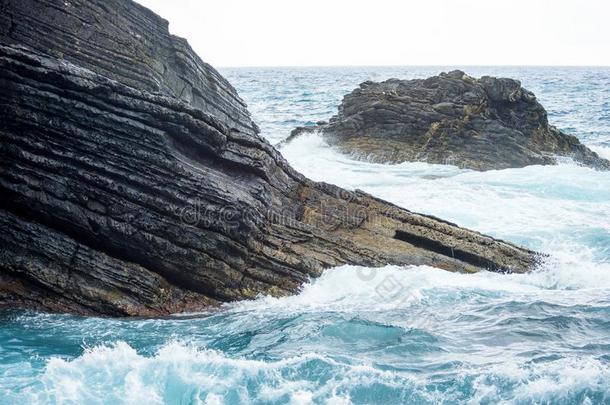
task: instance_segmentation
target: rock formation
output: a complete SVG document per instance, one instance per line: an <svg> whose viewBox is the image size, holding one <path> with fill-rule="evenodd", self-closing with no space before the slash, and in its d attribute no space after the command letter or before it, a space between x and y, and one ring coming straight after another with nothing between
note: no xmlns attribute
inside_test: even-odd
<svg viewBox="0 0 610 405"><path fill-rule="evenodd" d="M166 22L130 0L47 0L15 2L2 0L0 33L0 305L89 314L150 316L203 309L226 301L253 298L260 294L284 295L296 292L302 284L328 267L350 263L369 266L392 264L425 264L453 271L526 271L536 265L538 254L429 216L413 213L358 191L353 192L309 180L293 170L280 154L260 136L237 92L212 68L200 62L184 41L168 35Z"/></svg>
<svg viewBox="0 0 610 405"><path fill-rule="evenodd" d="M219 118L232 127L248 132L257 131L243 102L229 83L213 68L201 60L191 49L186 40L169 34L167 21L158 16L148 9L132 1L118 0L0 0L0 40L6 43L25 45L38 51L70 62L138 89L162 93L179 98L202 110Z"/></svg>
<svg viewBox="0 0 610 405"><path fill-rule="evenodd" d="M511 168L538 164L545 165L557 163L556 156L569 157L579 163L599 169L610 170L610 162L581 144L577 138L563 133L553 126L549 125L546 112L533 93L523 88L517 80L485 76L477 80L458 70L421 80L405 80L391 79L381 83L365 82L344 98L337 115L331 118L330 122L312 127L301 127L294 130L287 142L303 133L320 131L329 144L350 155L380 163L399 163L407 161L425 161L430 163L451 164L464 168L483 170Z"/></svg>

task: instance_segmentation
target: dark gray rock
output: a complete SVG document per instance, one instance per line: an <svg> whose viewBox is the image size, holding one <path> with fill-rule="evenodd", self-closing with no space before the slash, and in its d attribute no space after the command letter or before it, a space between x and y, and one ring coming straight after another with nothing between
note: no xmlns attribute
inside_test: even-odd
<svg viewBox="0 0 610 405"><path fill-rule="evenodd" d="M0 0L0 40L6 44L21 44L54 57L62 59L133 87L152 92L159 92L179 98L200 109L221 119L227 126L247 132L256 132L257 128L251 120L245 104L227 80L208 64L203 62L192 50L185 39L170 35L168 31L168 22L143 6L131 1L120 0Z"/></svg>
<svg viewBox="0 0 610 405"><path fill-rule="evenodd" d="M381 83L365 82L344 98L337 115L327 124L295 129L286 141L290 141L303 133L320 131L328 142L344 153L381 163L399 163L407 161L425 161L431 163L450 164L477 170L503 169L538 164L557 164L556 156L570 157L581 164L604 170L610 169L610 162L581 144L577 138L563 133L553 126L549 125L546 112L533 93L523 88L517 80L487 76L475 79L458 70L423 80L405 80L391 79Z"/></svg>
<svg viewBox="0 0 610 405"><path fill-rule="evenodd" d="M260 294L285 295L297 292L302 284L329 267L348 263L370 266L393 264L425 264L453 271L528 271L538 262L538 254L428 216L413 213L360 192L350 192L328 184L312 182L293 170L277 151L260 136L234 90L218 75L216 87L203 85L196 90L204 95L200 100L176 98L176 82L157 76L159 87L151 90L148 74L130 75L130 66L138 65L141 41L167 36L165 22L131 1L112 1L121 12L118 16L101 0L85 1L34 1L29 12L18 2L2 2L2 16L17 15L8 28L3 17L4 46L0 44L0 300L0 306L107 315L155 315L204 309L222 302L256 297ZM58 17L53 29L38 14L48 7L91 25L88 46L65 45L73 64L41 45L34 49L15 44L14 32L28 28L31 36L61 36L73 29ZM117 65L112 72L96 66L95 43L114 36L124 41L121 56L134 62ZM133 31L131 36L97 22L125 18L146 32ZM165 55L154 55L146 66L171 66ZM196 72L214 71L204 64ZM31 37L25 44L37 44Z"/></svg>

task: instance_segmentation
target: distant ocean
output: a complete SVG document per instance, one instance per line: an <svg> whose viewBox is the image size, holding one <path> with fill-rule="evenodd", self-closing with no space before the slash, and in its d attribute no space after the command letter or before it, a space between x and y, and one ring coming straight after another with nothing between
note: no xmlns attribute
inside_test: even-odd
<svg viewBox="0 0 610 405"><path fill-rule="evenodd" d="M0 404L58 403L75 404L280 404L451 403L584 404L610 403L610 174L580 167L567 160L556 166L538 166L480 173L448 166L413 163L382 165L356 161L335 152L316 134L302 137L280 150L295 168L311 178L366 191L414 211L430 214L550 254L547 267L528 275L455 274L427 267L386 267L379 270L349 266L328 270L322 277L305 286L299 295L280 299L262 297L254 301L229 304L218 313L155 319L120 320L20 312L0 313ZM296 127L332 117L343 96L366 80L427 77L455 67L336 68L256 68L220 69L246 101L264 136L275 145ZM470 76L492 75L514 77L535 94L549 112L550 123L573 135L604 156L610 158L610 68L462 67Z"/></svg>

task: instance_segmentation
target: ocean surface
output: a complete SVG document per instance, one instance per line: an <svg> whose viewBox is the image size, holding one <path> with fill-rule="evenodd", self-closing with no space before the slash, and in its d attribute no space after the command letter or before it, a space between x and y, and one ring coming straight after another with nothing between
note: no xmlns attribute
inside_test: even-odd
<svg viewBox="0 0 610 405"><path fill-rule="evenodd" d="M341 404L455 404L587 404L610 403L610 175L564 161L557 166L503 170L480 173L449 166L413 163L382 165L356 161L335 152L316 134L297 139L280 150L293 166L311 178L366 191L414 211L435 215L456 223L548 253L551 258L542 269L527 275L454 274L428 267L386 267L379 270L349 266L332 269L304 287L300 295L278 299L263 296L254 301L229 304L220 312L163 319L106 319L22 312L0 313L0 404L60 403L67 404L301 404L318 403ZM264 136L276 145L295 127L332 117L343 96L365 80L425 77L454 69L450 67L248 68L221 70L245 99ZM464 67L471 76L490 74L516 78L536 94L549 113L551 123L576 136L601 154L610 158L610 68Z"/></svg>

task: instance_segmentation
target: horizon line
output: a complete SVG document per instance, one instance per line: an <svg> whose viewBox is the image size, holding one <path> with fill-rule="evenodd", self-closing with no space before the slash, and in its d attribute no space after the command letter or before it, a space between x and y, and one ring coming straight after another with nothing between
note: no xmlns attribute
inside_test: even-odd
<svg viewBox="0 0 610 405"><path fill-rule="evenodd" d="M396 64L374 65L363 64L361 65L278 65L218 65L210 64L214 67L223 69L236 68L375 68L398 67L444 67L442 68L451 67L470 67L485 68L489 67L496 68L511 67L516 68L520 67L529 68L535 67L554 68L610 68L610 64L606 65L589 65L585 64L563 65L529 64L442 64Z"/></svg>

